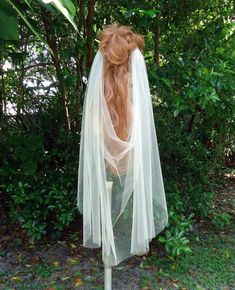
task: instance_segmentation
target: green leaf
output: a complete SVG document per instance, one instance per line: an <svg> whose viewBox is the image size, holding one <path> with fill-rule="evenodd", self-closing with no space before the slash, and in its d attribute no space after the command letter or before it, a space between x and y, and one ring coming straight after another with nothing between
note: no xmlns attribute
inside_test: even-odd
<svg viewBox="0 0 235 290"><path fill-rule="evenodd" d="M143 10L142 9L138 11L141 12L146 15L151 17L155 17L156 15L156 14L160 11L155 9Z"/></svg>
<svg viewBox="0 0 235 290"><path fill-rule="evenodd" d="M179 239L180 238L184 235L185 231L181 231L178 235Z"/></svg>
<svg viewBox="0 0 235 290"><path fill-rule="evenodd" d="M76 9L72 1L68 0L61 0L63 4L67 9L69 13L70 13L72 17L74 17L76 12Z"/></svg>
<svg viewBox="0 0 235 290"><path fill-rule="evenodd" d="M177 256L181 255L180 254L180 248L177 248L176 253Z"/></svg>
<svg viewBox="0 0 235 290"><path fill-rule="evenodd" d="M29 2L28 0L24 0L24 1L28 6L28 7L32 9L32 7Z"/></svg>
<svg viewBox="0 0 235 290"><path fill-rule="evenodd" d="M188 247L184 250L185 252L186 253L192 253L192 250Z"/></svg>
<svg viewBox="0 0 235 290"><path fill-rule="evenodd" d="M23 14L20 10L11 0L7 0L17 12L19 15L23 20L26 24L37 37L43 42L45 42L41 36L39 35L35 29L28 20ZM47 47L51 54L54 55L54 54L51 48L47 45Z"/></svg>
<svg viewBox="0 0 235 290"><path fill-rule="evenodd" d="M182 241L182 245L186 245L189 244L190 241L186 239L187 240Z"/></svg>
<svg viewBox="0 0 235 290"><path fill-rule="evenodd" d="M175 118L176 117L177 117L179 113L178 109L174 110L173 114Z"/></svg>
<svg viewBox="0 0 235 290"><path fill-rule="evenodd" d="M169 79L165 78L160 78L160 80L162 80L166 86L171 87L171 83Z"/></svg>
<svg viewBox="0 0 235 290"><path fill-rule="evenodd" d="M20 16L27 25L38 38L41 39L40 35L38 34L34 28L23 14L20 10L11 0L6 0L10 3Z"/></svg>
<svg viewBox="0 0 235 290"><path fill-rule="evenodd" d="M164 243L166 241L164 237L162 237L162 236L158 238L158 241Z"/></svg>
<svg viewBox="0 0 235 290"><path fill-rule="evenodd" d="M71 23L76 30L77 31L78 31L77 27L73 19L75 12L75 8L70 0L66 0L66 5L64 5L64 2L60 0L40 0L44 3L49 4L53 4L58 11L65 16L67 20ZM69 6L69 11L68 11L67 7L68 8ZM70 14L71 12L72 14L72 15Z"/></svg>
<svg viewBox="0 0 235 290"><path fill-rule="evenodd" d="M14 40L18 41L19 39L19 35L17 22L15 18L15 17L7 15L4 11L0 10L0 38L4 39L5 40Z"/></svg>

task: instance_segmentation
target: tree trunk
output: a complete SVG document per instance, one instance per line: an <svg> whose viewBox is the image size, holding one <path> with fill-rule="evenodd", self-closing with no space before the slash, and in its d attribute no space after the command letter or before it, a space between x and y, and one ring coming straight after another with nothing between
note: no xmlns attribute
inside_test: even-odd
<svg viewBox="0 0 235 290"><path fill-rule="evenodd" d="M159 65L160 59L160 11L159 11L156 16L156 18L154 22L154 62L158 65Z"/></svg>
<svg viewBox="0 0 235 290"><path fill-rule="evenodd" d="M19 72L18 85L18 91L17 89L18 94L17 111L17 115L20 115L24 110L24 78L25 72L24 65L24 61L26 50L27 52L26 37L25 32L23 27L21 27L21 35L19 43L19 46L22 54L22 58L20 62Z"/></svg>
<svg viewBox="0 0 235 290"><path fill-rule="evenodd" d="M84 68L83 66L84 62L83 58L83 54L78 50L76 53L76 58L75 56L76 64L76 72L77 76L76 83L76 115L75 130L76 132L80 132L81 128L80 119L80 113L82 105L81 102L81 96L82 92L81 91L82 77L84 74ZM85 26L84 5L84 0L77 0L77 4L79 8L79 13L77 16L78 20L78 24L77 25L79 33L77 35L77 43L82 42L84 43ZM83 34L80 33L83 31Z"/></svg>
<svg viewBox="0 0 235 290"><path fill-rule="evenodd" d="M0 122L2 122L4 113L3 114L4 110L3 110L4 108L4 96L3 89L4 91L3 84L3 80L4 82L3 78L3 74L1 71L1 79L0 94Z"/></svg>
<svg viewBox="0 0 235 290"><path fill-rule="evenodd" d="M92 63L93 53L93 41L94 43L93 34L93 29L92 22L93 24L95 2L94 0L89 0L88 3L88 14L86 20L86 28L87 44L88 48L87 61L87 68L89 68L90 67Z"/></svg>
<svg viewBox="0 0 235 290"><path fill-rule="evenodd" d="M68 95L63 77L62 75L62 71L61 62L58 55L58 48L56 40L56 36L54 34L51 30L50 25L50 20L48 20L52 17L46 12L42 10L41 9L41 13L44 26L45 29L47 42L49 46L53 52L54 55L51 54L52 59L56 70L56 73L59 84L59 89L61 96L61 101L62 103L64 116L65 124L68 130L71 131L71 125L69 109L68 104Z"/></svg>
<svg viewBox="0 0 235 290"><path fill-rule="evenodd" d="M186 131L186 132L191 133L193 128L193 126L195 119L196 115L197 114L193 113L190 118Z"/></svg>

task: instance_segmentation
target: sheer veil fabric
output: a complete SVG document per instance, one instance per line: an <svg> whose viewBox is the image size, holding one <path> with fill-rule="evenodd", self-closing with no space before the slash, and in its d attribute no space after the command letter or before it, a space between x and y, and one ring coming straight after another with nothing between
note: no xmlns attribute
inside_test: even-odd
<svg viewBox="0 0 235 290"><path fill-rule="evenodd" d="M104 96L104 89L103 70L104 58L99 49L96 54L91 69L84 101L80 147L78 178L77 205L79 210L83 215L83 246L90 248L102 247L102 258L106 265L115 266L132 255L140 255L149 252L149 242L164 229L168 222L168 215L162 174L153 114L152 103L145 60L139 48L134 48L129 58L130 80L128 100L132 105L132 112L128 139L124 142L116 135Z"/></svg>

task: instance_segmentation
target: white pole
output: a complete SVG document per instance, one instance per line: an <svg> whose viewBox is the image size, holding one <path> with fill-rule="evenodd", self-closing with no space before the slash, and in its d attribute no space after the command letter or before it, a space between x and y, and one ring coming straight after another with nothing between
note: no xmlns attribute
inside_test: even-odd
<svg viewBox="0 0 235 290"><path fill-rule="evenodd" d="M103 289L108 290L112 290L112 267L106 266L104 263L104 270L105 268L104 275L104 280L105 288Z"/></svg>
<svg viewBox="0 0 235 290"><path fill-rule="evenodd" d="M107 290L112 290L112 267L104 263L104 289ZM112 181L108 182L107 180L106 185L108 192L108 197L110 206L110 210L112 208L111 204L112 200L112 189L113 183ZM106 236L105 235L106 240L107 250L107 256L109 256L111 248L108 237Z"/></svg>

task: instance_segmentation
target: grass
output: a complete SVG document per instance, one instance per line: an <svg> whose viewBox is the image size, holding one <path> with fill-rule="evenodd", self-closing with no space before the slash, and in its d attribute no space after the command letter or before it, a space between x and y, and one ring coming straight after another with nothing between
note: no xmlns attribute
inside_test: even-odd
<svg viewBox="0 0 235 290"><path fill-rule="evenodd" d="M211 289L229 289L225 287L235 287L235 251L234 240L230 234L226 235L208 233L204 233L199 236L195 235L191 237L193 254L182 257L174 261L167 258L162 258L158 259L154 256L147 257L146 264L147 268L155 267L155 271L153 271L153 275L149 275L143 274L141 285L142 289Z"/></svg>

